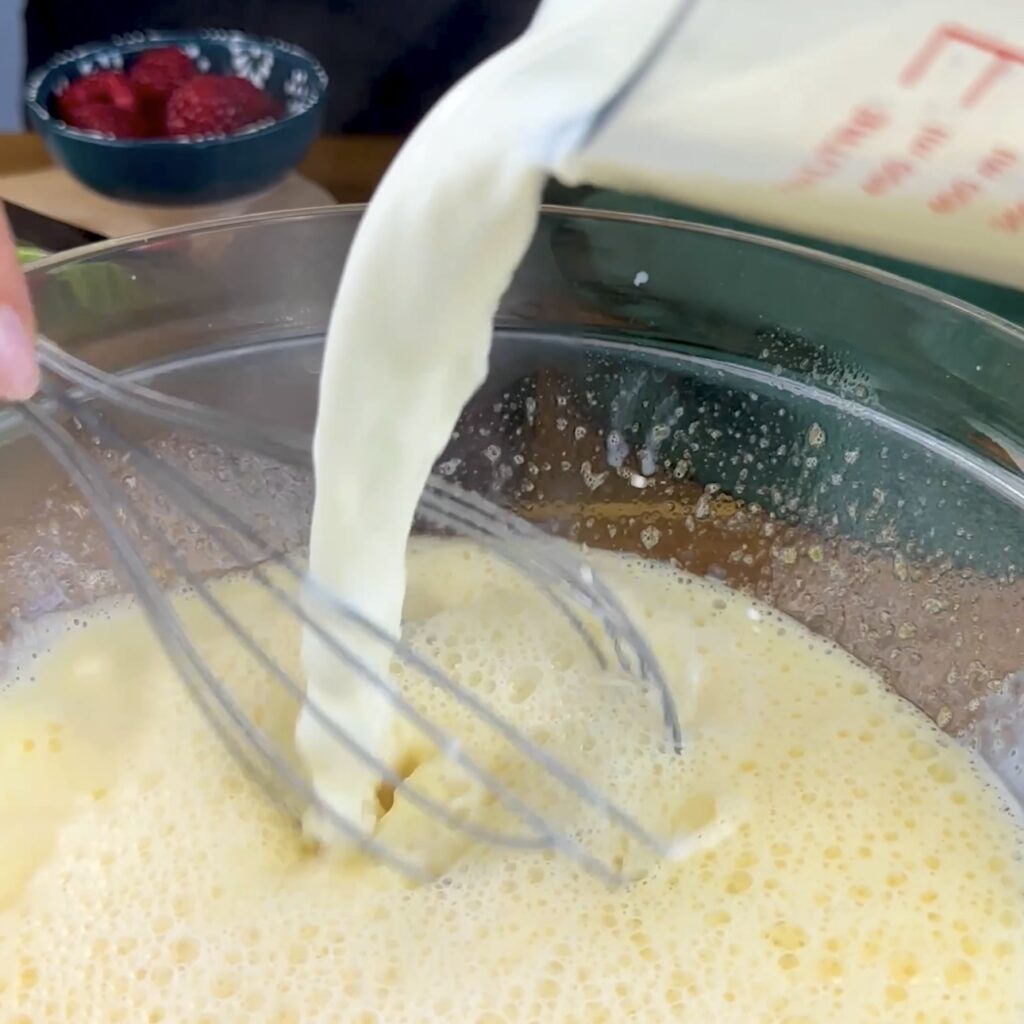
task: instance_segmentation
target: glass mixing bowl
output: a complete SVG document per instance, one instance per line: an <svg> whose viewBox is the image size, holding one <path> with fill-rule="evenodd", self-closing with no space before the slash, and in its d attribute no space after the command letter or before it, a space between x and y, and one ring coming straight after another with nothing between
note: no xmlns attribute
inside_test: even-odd
<svg viewBox="0 0 1024 1024"><path fill-rule="evenodd" d="M635 551L749 590L852 652L948 731L976 744L1020 800L1024 794L1019 742L1024 731L1024 333L978 309L873 269L742 234L664 220L550 208L500 311L489 378L462 418L437 470L555 532L595 546ZM43 332L66 348L106 369L133 374L168 392L288 428L312 429L322 343L335 289L361 211L343 208L240 219L85 249L36 263L29 274ZM2 614L9 632L45 612L74 607L120 588L113 562L91 512L36 442L8 416L0 422ZM312 483L304 473L133 419L128 429L250 516L281 546L301 545L308 522ZM222 570L207 544L157 501L157 514L194 569Z"/></svg>

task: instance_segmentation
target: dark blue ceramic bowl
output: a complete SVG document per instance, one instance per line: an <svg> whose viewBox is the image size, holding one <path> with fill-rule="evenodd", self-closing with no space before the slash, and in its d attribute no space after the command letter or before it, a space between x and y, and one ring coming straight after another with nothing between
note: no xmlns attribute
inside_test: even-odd
<svg viewBox="0 0 1024 1024"><path fill-rule="evenodd" d="M92 190L119 200L158 205L193 205L219 202L255 193L274 185L299 163L319 132L328 78L319 63L307 53L284 42L254 38L235 31L203 30L198 31L132 33L101 44L91 44L59 54L29 76L26 86L28 116L54 159ZM140 52L161 46L177 46L195 60L200 71L241 75L280 100L286 108L285 116L273 123L254 126L237 134L184 139L123 139L70 127L55 114L54 98L74 79L98 68L126 69Z"/></svg>

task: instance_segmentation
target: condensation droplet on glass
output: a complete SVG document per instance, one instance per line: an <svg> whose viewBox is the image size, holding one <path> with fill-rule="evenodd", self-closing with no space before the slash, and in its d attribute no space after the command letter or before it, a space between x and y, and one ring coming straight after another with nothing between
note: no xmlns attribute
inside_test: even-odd
<svg viewBox="0 0 1024 1024"><path fill-rule="evenodd" d="M629 452L629 444L624 438L620 431L612 429L607 435L606 442L607 461L612 468L618 468L622 467Z"/></svg>
<svg viewBox="0 0 1024 1024"><path fill-rule="evenodd" d="M641 532L640 536L641 542L646 550L651 550L657 544L661 537L661 532L657 527L651 526L647 526Z"/></svg>
<svg viewBox="0 0 1024 1024"><path fill-rule="evenodd" d="M589 460L586 460L581 463L580 472L581 476L585 484L592 492L602 485L609 475L608 471L595 473Z"/></svg>
<svg viewBox="0 0 1024 1024"><path fill-rule="evenodd" d="M903 555L897 552L893 557L893 572L897 579L905 582L908 578L908 568L906 560Z"/></svg>

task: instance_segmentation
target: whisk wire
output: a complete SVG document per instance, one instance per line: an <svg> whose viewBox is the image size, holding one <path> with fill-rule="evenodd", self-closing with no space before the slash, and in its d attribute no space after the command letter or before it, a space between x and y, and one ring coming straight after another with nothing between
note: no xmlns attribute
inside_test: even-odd
<svg viewBox="0 0 1024 1024"><path fill-rule="evenodd" d="M530 831L528 835L499 832L460 816L414 786L368 750L321 708L188 567L175 547L131 501L123 510L142 534L154 536L166 560L235 639L337 742L416 806L448 827L484 843L523 848L549 847L574 859L585 869L611 883L622 881L618 870L605 864L563 829L554 826L463 750L457 741L417 709L389 680L372 670L306 609L324 611L357 627L462 706L585 803L641 843L663 855L669 847L597 789L401 640L391 636L318 583L285 552L271 552L261 535L233 511L194 485L182 472L130 441L88 406L95 396L163 423L290 464L310 465L310 443L294 432L277 435L229 415L108 375L44 342L40 351L44 367L76 391L47 382L43 399L21 407L31 427L92 506L147 615L189 689L233 755L293 815L298 803L311 808L372 856L416 880L423 880L423 869L333 810L252 721L204 661L118 518L119 498L108 476L89 474L89 462L70 434L56 422L44 402L65 410L98 440L126 452L138 469L170 496L236 563L252 563L253 578L336 657L365 681ZM656 687L673 747L681 746L681 730L672 698L652 652L611 593L583 561L567 557L565 547L511 515L443 480L430 480L420 511L434 525L484 539L500 558L527 574L564 614L592 655L603 663L603 654L561 591L599 621L611 642L620 666ZM299 600L272 579L262 564L273 558L303 590Z"/></svg>
<svg viewBox="0 0 1024 1024"><path fill-rule="evenodd" d="M97 396L115 405L166 425L196 432L288 464L309 465L311 448L309 434L284 427L267 428L258 423L243 421L232 415L186 399L182 399L100 370L61 349L49 339L40 337L37 346L40 365L60 380L65 380L81 389L86 396Z"/></svg>
<svg viewBox="0 0 1024 1024"><path fill-rule="evenodd" d="M560 607L583 638L601 666L605 668L605 660L580 621L550 587L560 583L568 586L575 600L597 616L612 640L619 665L626 671L655 686L661 704L664 721L676 753L682 749L682 728L671 692L658 666L655 655L610 590L584 561L566 557L564 546L556 543L536 528L475 495L441 481L432 481L420 502L430 518L442 525L455 524L489 539L503 559L520 568L527 569L533 577L544 581L549 596ZM525 541L516 550L507 542L509 537ZM626 645L632 649L634 665L626 656Z"/></svg>
<svg viewBox="0 0 1024 1024"><path fill-rule="evenodd" d="M614 596L584 561L565 557L564 549L536 527L435 475L428 481L421 503L421 512L442 526L467 527L501 545L503 560L521 569L529 569L534 579L544 579L544 592L562 612L602 667L605 659L584 626L563 599L550 588L552 583L568 586L574 600L598 616L606 628L621 667L656 687L674 750L682 750L682 731L674 701L652 651ZM64 351L46 338L39 339L40 361L49 371L112 402L166 424L200 432L216 440L283 463L310 468L312 445L310 435L283 427L270 428L188 400L175 397L104 372ZM510 535L530 542L514 552L504 539ZM624 651L627 646L633 650L635 665L631 664ZM584 578L588 587L579 586Z"/></svg>
<svg viewBox="0 0 1024 1024"><path fill-rule="evenodd" d="M428 659L384 631L309 577L287 555L280 563L296 582L302 583L330 612L355 624L389 649L392 655L404 661L488 725L525 756L541 766L580 799L609 818L642 843L664 854L666 846L593 786L536 744L472 693L457 685ZM380 692L439 748L446 751L451 759L489 789L509 811L523 819L544 837L546 844L579 861L595 874L607 874L603 864L590 856L584 848L535 813L492 774L484 770L442 730L342 644L293 598L276 584L257 565L251 570L260 583L340 660ZM206 527L231 557L243 561L250 555L228 539L234 533L259 550L263 542L241 518L203 492L198 490L178 470L152 457L109 427L103 427L94 415L65 397L60 400L95 433L105 432L154 474L162 475L168 492L173 491L179 504ZM366 752L307 696L306 703L321 723L331 722L331 734L358 756ZM528 846L537 844L493 832L473 832L474 838L502 845ZM369 766L393 780L393 775L382 761L370 758ZM188 584L198 589L202 584L175 558ZM446 812L440 816L462 831L468 831ZM295 695L301 694L301 689L289 676L288 689ZM227 524L231 532L226 536L215 527ZM410 796L412 789L397 779L398 785ZM259 646L249 636L247 646ZM209 601L219 605L203 587Z"/></svg>
<svg viewBox="0 0 1024 1024"><path fill-rule="evenodd" d="M303 606L273 582L258 563L251 569L253 576L347 665L377 689L388 693L389 700L440 748L447 750L451 759L492 792L512 812L529 819L542 835L521 837L495 831L457 817L441 803L418 791L383 761L373 756L331 717L305 695L302 689L221 603L215 599L203 581L191 573L172 545L157 532L157 542L182 579L258 663L285 687L290 696L303 702L316 721L351 753L421 809L432 814L449 827L481 842L518 848L534 848L560 845L558 832L513 796L502 783L457 747L452 738L423 715L382 678L307 614ZM111 436L137 459L153 460L110 428L105 431L94 415L63 398L57 399L95 434L101 432ZM304 801L337 825L343 820L310 786L303 784ZM232 720L248 739L257 740L258 734L235 703L231 702ZM129 505L127 513L143 530L151 529L151 522L137 509ZM262 749L278 771L292 770L273 750L263 745ZM230 556L243 561L248 556L240 547L222 539L220 543ZM207 674L207 680L222 704L230 701L219 681ZM279 561L297 581L303 575L288 558ZM170 467L163 467L174 490L184 483ZM354 832L355 826L346 821L345 834L362 842L362 833ZM225 508L211 503L222 517L232 518ZM186 500L198 497L185 485ZM234 521L231 525L243 533L243 523ZM178 621L169 606L163 610ZM215 524L203 519L204 525L211 529ZM601 866L595 862L591 867L594 871Z"/></svg>
<svg viewBox="0 0 1024 1024"><path fill-rule="evenodd" d="M318 799L306 781L287 764L282 764L261 734L256 735L248 728L244 712L225 692L200 656L147 569L144 561L117 522L106 487L97 483L71 437L34 403L24 403L23 411L35 429L37 436L91 504L164 648L192 696L228 751L272 799L290 813L295 811L282 797L277 777L265 769L252 755L253 747L297 793L315 805ZM354 843L392 868L419 881L431 880L418 865L399 856L340 816L324 808L333 824ZM236 735L225 723L225 717L245 738L247 743L239 743Z"/></svg>

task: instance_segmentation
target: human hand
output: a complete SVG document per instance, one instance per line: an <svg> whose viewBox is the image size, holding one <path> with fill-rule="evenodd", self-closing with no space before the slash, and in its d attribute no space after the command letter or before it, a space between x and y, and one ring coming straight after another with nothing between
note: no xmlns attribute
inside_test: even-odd
<svg viewBox="0 0 1024 1024"><path fill-rule="evenodd" d="M35 349L36 326L25 278L18 260L15 242L5 215L0 207L0 400L19 401L30 398L39 386L39 371Z"/></svg>

